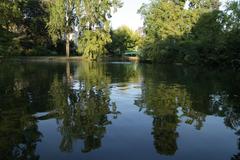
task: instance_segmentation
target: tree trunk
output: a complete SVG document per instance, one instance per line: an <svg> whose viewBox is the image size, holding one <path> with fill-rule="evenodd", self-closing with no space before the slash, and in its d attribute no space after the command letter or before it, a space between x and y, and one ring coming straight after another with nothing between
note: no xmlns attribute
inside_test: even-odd
<svg viewBox="0 0 240 160"><path fill-rule="evenodd" d="M70 35L68 32L66 35L66 57L69 57L70 55L70 42L69 37L70 39Z"/></svg>

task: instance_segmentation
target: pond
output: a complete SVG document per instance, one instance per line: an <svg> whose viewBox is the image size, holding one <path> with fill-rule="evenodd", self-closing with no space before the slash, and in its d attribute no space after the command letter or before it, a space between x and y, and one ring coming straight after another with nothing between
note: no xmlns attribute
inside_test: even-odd
<svg viewBox="0 0 240 160"><path fill-rule="evenodd" d="M110 160L121 160L126 159L135 160L170 160L174 159L181 160L193 159L198 160L208 159L213 160L236 160L240 158L240 75L230 71L213 71L201 68L159 65L116 62L41 62L14 61L10 62L1 62L0 73L0 160L17 159L39 159L46 160L54 159L61 160L78 159L91 160L95 159Z"/></svg>

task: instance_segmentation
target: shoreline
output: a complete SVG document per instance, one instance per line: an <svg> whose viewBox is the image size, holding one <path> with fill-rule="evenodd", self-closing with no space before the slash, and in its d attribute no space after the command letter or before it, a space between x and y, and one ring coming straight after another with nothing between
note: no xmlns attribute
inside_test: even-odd
<svg viewBox="0 0 240 160"><path fill-rule="evenodd" d="M24 61L78 61L83 59L83 57L79 56L73 57L57 56L15 56L11 57L2 57L2 59L7 60L14 60L19 61L17 60Z"/></svg>
<svg viewBox="0 0 240 160"><path fill-rule="evenodd" d="M62 56L16 56L8 57L0 56L0 63L7 62L7 61L26 62L41 62L52 63L50 62L57 63L76 62L122 62L127 62L143 64L160 65L172 65L180 67L187 67L196 68L200 67L209 69L214 70L232 70L236 72L238 72L240 71L240 67L238 68L227 67L213 66L195 65L191 64L177 63L158 63L148 60L142 60L138 57L131 57L123 56L125 57L109 56L105 56L98 60L92 60L85 58L81 56L74 56L70 57Z"/></svg>
<svg viewBox="0 0 240 160"><path fill-rule="evenodd" d="M19 61L17 60L24 61L33 61L54 62L75 61L83 61L81 60L88 61L96 61L94 60L90 60L85 58L81 56L74 56L70 57L62 56L20 56L6 57L0 56L0 60L10 60ZM140 62L139 58L137 57L113 57L108 56L101 58L100 61L125 61Z"/></svg>

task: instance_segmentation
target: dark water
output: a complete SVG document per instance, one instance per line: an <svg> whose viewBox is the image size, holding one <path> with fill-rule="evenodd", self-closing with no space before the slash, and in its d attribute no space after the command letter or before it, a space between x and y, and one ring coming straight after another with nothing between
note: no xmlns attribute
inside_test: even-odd
<svg viewBox="0 0 240 160"><path fill-rule="evenodd" d="M23 160L29 159L56 160L66 159L101 160L155 160L159 159L196 160L237 160L240 156L240 147L239 143L240 133L240 74L228 71L214 71L194 68L190 69L177 66L138 65L131 63L63 63L17 62L2 62L0 69L0 160L16 159Z"/></svg>

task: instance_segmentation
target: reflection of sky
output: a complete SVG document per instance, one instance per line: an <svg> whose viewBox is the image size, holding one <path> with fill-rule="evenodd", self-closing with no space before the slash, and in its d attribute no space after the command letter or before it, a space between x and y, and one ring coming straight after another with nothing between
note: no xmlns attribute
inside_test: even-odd
<svg viewBox="0 0 240 160"><path fill-rule="evenodd" d="M225 124L224 126L224 121L222 117L208 116L207 116L205 121L201 130L196 130L194 126L195 125L189 125L183 122L179 124L179 128L178 126L177 131L179 133L178 146L178 150L176 154L177 159L185 159L185 157L188 157L188 159L199 159L195 157L197 156L195 155L202 155L202 159L207 159L211 160L216 159L230 159L229 157L238 152L237 145L236 146L232 146L232 144L236 143L237 141L236 135L234 134L230 128L226 128ZM225 153L223 154L221 156L221 153Z"/></svg>
<svg viewBox="0 0 240 160"><path fill-rule="evenodd" d="M112 25L113 29L115 29L119 27L119 26L126 25L135 30L142 26L143 24L143 20L142 20L140 15L138 14L137 13L138 9L141 7L142 3L149 3L150 0L122 0L123 4L124 3L122 8L118 9L117 13L114 14L111 21L112 21ZM220 0L222 3L223 4L228 0ZM223 8L222 6L221 8Z"/></svg>

